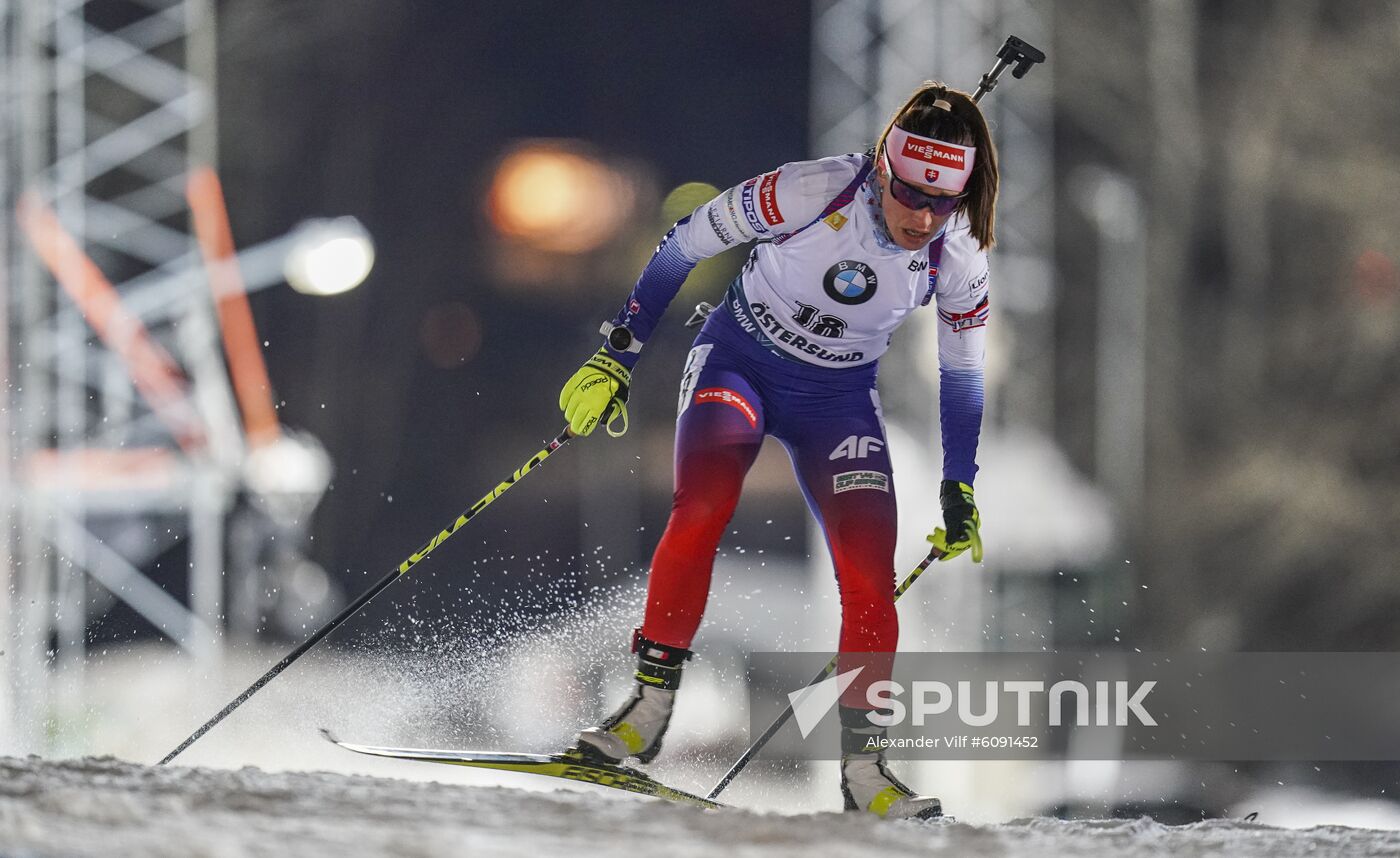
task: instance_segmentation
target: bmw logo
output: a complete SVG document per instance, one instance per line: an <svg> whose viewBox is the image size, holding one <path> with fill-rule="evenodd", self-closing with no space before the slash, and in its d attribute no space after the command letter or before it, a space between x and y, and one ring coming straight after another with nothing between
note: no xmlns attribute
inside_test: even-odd
<svg viewBox="0 0 1400 858"><path fill-rule="evenodd" d="M842 305L858 305L870 300L875 294L877 287L877 277L872 268L863 262L848 260L842 260L830 268L824 276L823 283L825 294Z"/></svg>

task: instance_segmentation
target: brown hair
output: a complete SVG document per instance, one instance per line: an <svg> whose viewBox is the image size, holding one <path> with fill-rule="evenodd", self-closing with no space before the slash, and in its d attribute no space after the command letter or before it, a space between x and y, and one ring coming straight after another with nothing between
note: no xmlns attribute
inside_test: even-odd
<svg viewBox="0 0 1400 858"><path fill-rule="evenodd" d="M969 94L929 80L918 88L886 125L875 147L875 158L879 158L891 129L896 123L907 132L967 146L975 146L977 151L972 174L965 189L967 196L960 209L966 213L972 235L984 251L995 245L994 224L999 182L998 158L984 115ZM948 103L951 110L934 105L940 98Z"/></svg>

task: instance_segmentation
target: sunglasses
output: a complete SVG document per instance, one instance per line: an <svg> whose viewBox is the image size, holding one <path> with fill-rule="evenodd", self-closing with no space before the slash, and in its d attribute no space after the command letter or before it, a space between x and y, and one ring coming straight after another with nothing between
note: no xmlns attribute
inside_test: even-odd
<svg viewBox="0 0 1400 858"><path fill-rule="evenodd" d="M885 163L886 171L890 180L889 191L898 203L912 210L927 208L936 216L944 216L952 214L963 202L968 197L966 192L953 196L936 196L925 193L913 185L896 176L889 161L887 154L882 153Z"/></svg>

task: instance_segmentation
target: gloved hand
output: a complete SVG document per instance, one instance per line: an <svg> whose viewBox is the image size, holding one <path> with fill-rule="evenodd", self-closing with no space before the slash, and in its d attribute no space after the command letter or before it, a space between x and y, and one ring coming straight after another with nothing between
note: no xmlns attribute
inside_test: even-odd
<svg viewBox="0 0 1400 858"><path fill-rule="evenodd" d="M589 435L602 419L606 421L609 435L619 437L627 431L626 403L630 385L630 372L625 366L611 357L605 348L600 348L566 383L560 392L559 405L569 423L570 428L575 435ZM614 433L612 425L620 416L622 428Z"/></svg>
<svg viewBox="0 0 1400 858"><path fill-rule="evenodd" d="M980 563L983 558L983 547L980 535L980 516L974 501L972 487L959 481L943 480L940 489L940 499L944 514L945 528L936 528L927 539L943 554L939 559L943 561L949 560L971 549L973 562Z"/></svg>

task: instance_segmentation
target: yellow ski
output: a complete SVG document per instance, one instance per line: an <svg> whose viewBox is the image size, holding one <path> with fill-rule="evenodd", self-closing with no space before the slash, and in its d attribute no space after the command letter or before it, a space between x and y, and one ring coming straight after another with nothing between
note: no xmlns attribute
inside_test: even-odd
<svg viewBox="0 0 1400 858"><path fill-rule="evenodd" d="M554 755L398 748L363 745L341 741L324 728L319 731L328 741L353 752L380 757L536 774L618 789L709 809L723 807L720 803L666 786L637 769L588 760L574 750Z"/></svg>

